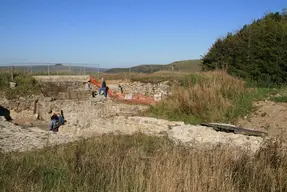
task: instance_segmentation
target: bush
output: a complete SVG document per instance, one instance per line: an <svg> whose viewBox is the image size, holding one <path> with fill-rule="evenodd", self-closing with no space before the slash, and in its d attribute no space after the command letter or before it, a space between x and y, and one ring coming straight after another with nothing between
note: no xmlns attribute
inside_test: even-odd
<svg viewBox="0 0 287 192"><path fill-rule="evenodd" d="M3 90L9 87L10 75L11 74L5 73L0 73L0 90Z"/></svg>
<svg viewBox="0 0 287 192"><path fill-rule="evenodd" d="M271 100L275 102L285 102L286 104L287 100L287 96L280 96L276 97L272 97Z"/></svg>

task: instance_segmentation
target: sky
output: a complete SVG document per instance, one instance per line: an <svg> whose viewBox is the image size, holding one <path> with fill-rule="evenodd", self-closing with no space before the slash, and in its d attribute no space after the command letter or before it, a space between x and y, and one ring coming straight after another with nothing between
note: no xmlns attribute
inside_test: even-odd
<svg viewBox="0 0 287 192"><path fill-rule="evenodd" d="M205 54L216 39L236 30L269 12L281 11L287 4L287 0L0 0L0 65L18 63L65 63L94 65L99 64L102 68L119 67L127 67L142 64L167 64L174 61L190 59L198 59Z"/></svg>

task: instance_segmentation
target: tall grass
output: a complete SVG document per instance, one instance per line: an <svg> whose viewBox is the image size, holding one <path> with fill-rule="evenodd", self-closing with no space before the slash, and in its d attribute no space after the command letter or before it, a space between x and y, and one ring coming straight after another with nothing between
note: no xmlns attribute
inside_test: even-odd
<svg viewBox="0 0 287 192"><path fill-rule="evenodd" d="M220 146L216 146L212 149L188 149L181 146L174 146L168 139L137 134L130 136L117 136L107 135L102 137L42 150L34 152L4 154L0 154L0 188L4 191L107 191L117 191L121 192L132 191L154 191L161 192L194 191L198 192L205 191L215 192L220 191L238 192L245 191L287 191L287 155L281 151L282 147L279 142L270 142L252 157L245 152L236 151L238 155L234 155L234 150Z"/></svg>
<svg viewBox="0 0 287 192"><path fill-rule="evenodd" d="M9 73L0 73L0 94L4 95L7 99L12 99L18 96L28 96L38 94L40 93L41 88L37 81L34 79L32 75L21 73L15 74L14 80L17 84L17 85L15 89L11 89L9 86L9 82L11 81Z"/></svg>
<svg viewBox="0 0 287 192"><path fill-rule="evenodd" d="M180 80L183 76L187 74L187 73L180 72L160 71L159 72L149 73L151 74L143 73L137 73L133 72L129 73L128 72L114 73L100 73L101 78L102 76L106 78L108 80L124 80L137 81L145 83L158 83L164 81L169 81ZM96 76L97 78L97 74L90 74Z"/></svg>
<svg viewBox="0 0 287 192"><path fill-rule="evenodd" d="M189 123L194 123L215 121L228 122L239 116L243 116L251 112L253 100L261 94L255 89L246 89L242 80L235 78L222 71L215 71L213 72L197 73L186 76L180 80L180 84L173 87L172 96L166 100L164 100L151 108L148 112L149 115L175 120L182 120Z"/></svg>
<svg viewBox="0 0 287 192"><path fill-rule="evenodd" d="M160 71L149 74L133 74L131 77L131 81L137 81L145 83L159 83L164 81L168 81L172 82L181 80L183 76L187 75L189 73L179 72L161 71Z"/></svg>

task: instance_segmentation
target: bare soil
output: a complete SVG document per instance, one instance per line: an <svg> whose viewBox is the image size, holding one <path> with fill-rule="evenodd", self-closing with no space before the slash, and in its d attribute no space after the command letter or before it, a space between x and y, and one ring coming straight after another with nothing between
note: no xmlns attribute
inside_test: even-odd
<svg viewBox="0 0 287 192"><path fill-rule="evenodd" d="M270 101L261 101L256 103L255 102L256 109L251 115L244 118L239 119L236 125L246 128L265 131L268 132L269 136L275 136L273 137L282 136L287 139L287 131L286 127L287 119L287 103L277 103Z"/></svg>

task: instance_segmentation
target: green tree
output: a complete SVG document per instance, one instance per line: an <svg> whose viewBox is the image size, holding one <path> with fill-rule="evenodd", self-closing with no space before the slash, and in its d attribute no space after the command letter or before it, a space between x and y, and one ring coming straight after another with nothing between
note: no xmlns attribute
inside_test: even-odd
<svg viewBox="0 0 287 192"><path fill-rule="evenodd" d="M237 32L233 34L229 33L223 38L216 40L207 53L202 59L203 70L225 69L228 73L257 82L257 84L262 86L273 85L281 85L287 82L287 12L285 8L280 14L279 12L266 14L263 18L253 21L250 25L245 25Z"/></svg>

